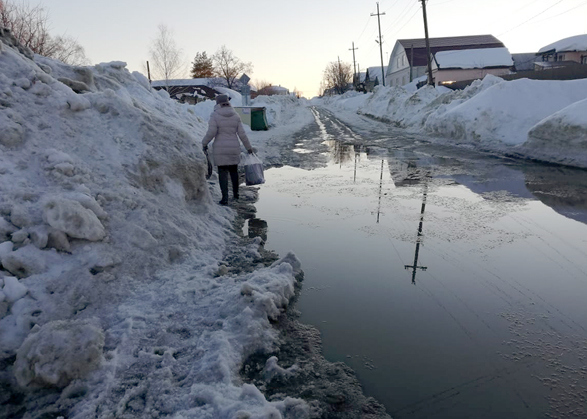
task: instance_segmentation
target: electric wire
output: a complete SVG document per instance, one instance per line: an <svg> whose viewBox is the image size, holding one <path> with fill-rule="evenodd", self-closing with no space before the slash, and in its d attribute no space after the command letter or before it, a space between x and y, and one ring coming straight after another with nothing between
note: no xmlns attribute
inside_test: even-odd
<svg viewBox="0 0 587 419"><path fill-rule="evenodd" d="M528 23L537 17L543 14L554 7L566 0L559 0L554 4L550 6L541 12L535 15L529 19L510 29L498 35L499 36L501 36L514 30Z"/></svg>

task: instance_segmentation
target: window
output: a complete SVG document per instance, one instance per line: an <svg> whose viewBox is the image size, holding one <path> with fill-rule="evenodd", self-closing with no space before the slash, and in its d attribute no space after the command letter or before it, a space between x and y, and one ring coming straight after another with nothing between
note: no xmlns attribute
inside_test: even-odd
<svg viewBox="0 0 587 419"><path fill-rule="evenodd" d="M587 54L586 56L582 56L582 61L581 59L582 64L587 64Z"/></svg>
<svg viewBox="0 0 587 419"><path fill-rule="evenodd" d="M565 59L565 54L558 54L557 57L557 61L564 61Z"/></svg>

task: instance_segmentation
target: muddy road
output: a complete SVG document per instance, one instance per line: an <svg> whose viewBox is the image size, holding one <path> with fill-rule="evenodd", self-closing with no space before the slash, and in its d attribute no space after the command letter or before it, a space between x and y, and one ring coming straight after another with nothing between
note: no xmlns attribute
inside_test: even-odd
<svg viewBox="0 0 587 419"><path fill-rule="evenodd" d="M312 108L316 120L293 138L289 149L282 151L286 165L266 170L267 183L259 189L256 219L249 224L252 230L261 223L267 238L265 248L283 255L292 250L302 261L305 277L295 309L301 313L299 320L320 330L324 355L329 361L345 363L355 371L367 395L379 400L393 418L587 417L587 241L587 171L499 157L462 148L443 145L356 115L336 116L324 109Z"/></svg>

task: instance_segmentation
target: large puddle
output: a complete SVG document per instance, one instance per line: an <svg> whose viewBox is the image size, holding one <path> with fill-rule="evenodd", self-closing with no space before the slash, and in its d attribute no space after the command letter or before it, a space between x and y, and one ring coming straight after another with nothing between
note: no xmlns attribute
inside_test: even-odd
<svg viewBox="0 0 587 419"><path fill-rule="evenodd" d="M362 150L330 143L327 166L309 171L287 166L266 171L266 184L261 187L257 216L268 223L267 248L282 254L292 250L302 262L305 275L302 293L296 307L302 313L300 321L317 326L322 335L325 357L331 361L343 361L356 371L366 393L382 402L394 418L492 418L579 417L587 415L587 237L585 187L569 187L570 179L585 172L570 175L556 167L531 166L525 170L493 160L480 175L471 175L468 170L442 169L442 161L415 161L384 150L369 154Z"/></svg>

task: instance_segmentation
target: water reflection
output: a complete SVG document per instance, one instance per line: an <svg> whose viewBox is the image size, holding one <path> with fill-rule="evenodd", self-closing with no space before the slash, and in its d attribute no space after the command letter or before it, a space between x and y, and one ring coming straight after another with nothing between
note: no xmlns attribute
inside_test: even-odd
<svg viewBox="0 0 587 419"><path fill-rule="evenodd" d="M419 251L421 243L423 242L423 228L424 216L428 191L428 183L424 181L422 203L419 222L418 230L417 235L415 252L413 265L405 265L406 270L412 269L412 284L416 284L416 271L419 269L423 271L427 271L427 267L423 266L418 266Z"/></svg>
<svg viewBox="0 0 587 419"><path fill-rule="evenodd" d="M525 185L531 193L543 203L562 215L580 222L587 224L587 170L570 168L559 166L537 165L526 165L521 168L525 176Z"/></svg>
<svg viewBox="0 0 587 419"><path fill-rule="evenodd" d="M378 200L377 218L377 222L378 224L380 220L381 206L382 191L383 179L383 173L384 161L382 158L381 162L380 177L379 187Z"/></svg>
<svg viewBox="0 0 587 419"><path fill-rule="evenodd" d="M349 143L345 143L339 140L327 140L325 141L329 149L329 151L333 162L340 165L347 162L351 161L354 154L354 145Z"/></svg>
<svg viewBox="0 0 587 419"><path fill-rule="evenodd" d="M268 225L266 221L256 218L252 218L248 220L248 237L251 238L260 237L265 243L267 240Z"/></svg>

